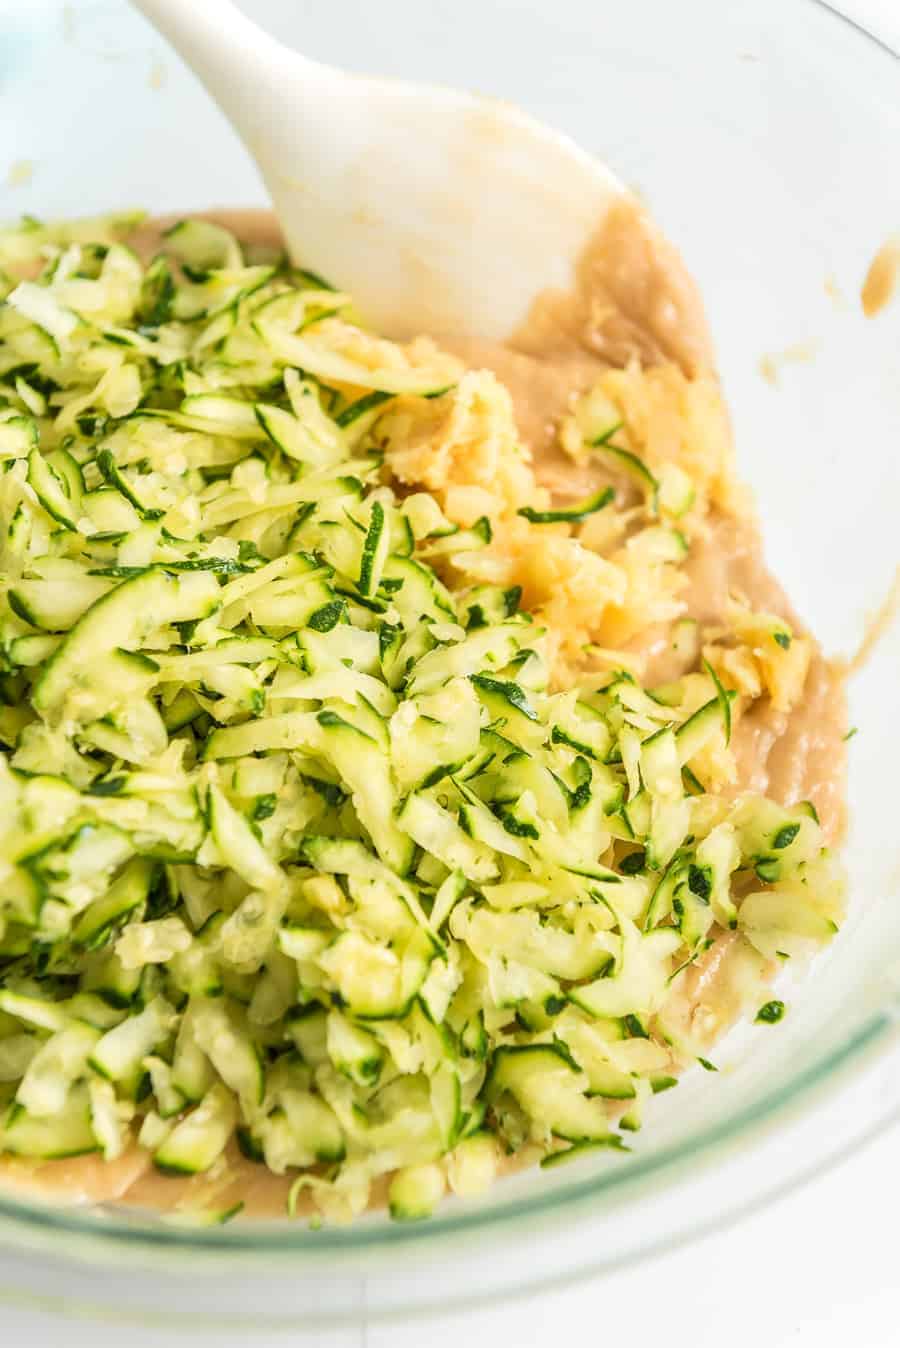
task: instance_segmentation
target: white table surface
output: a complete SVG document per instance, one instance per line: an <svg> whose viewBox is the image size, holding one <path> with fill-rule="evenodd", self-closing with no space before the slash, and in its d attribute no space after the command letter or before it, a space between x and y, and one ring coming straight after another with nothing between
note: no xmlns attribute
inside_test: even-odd
<svg viewBox="0 0 900 1348"><path fill-rule="evenodd" d="M806 1187L731 1228L623 1274L484 1311L407 1325L371 1325L307 1337L263 1332L245 1341L247 1348L281 1348L293 1342L316 1343L317 1348L476 1348L508 1344L520 1348L610 1340L642 1347L658 1341L672 1348L835 1348L896 1348L900 1341L900 1263L896 1241L898 1198L900 1194L900 1130L898 1126ZM0 1309L0 1346L25 1343L31 1348L105 1348L177 1348L183 1339L174 1331L68 1322L31 1310ZM900 0L844 0L835 5L900 49ZM225 1348L221 1334L194 1331L182 1341L194 1348Z"/></svg>

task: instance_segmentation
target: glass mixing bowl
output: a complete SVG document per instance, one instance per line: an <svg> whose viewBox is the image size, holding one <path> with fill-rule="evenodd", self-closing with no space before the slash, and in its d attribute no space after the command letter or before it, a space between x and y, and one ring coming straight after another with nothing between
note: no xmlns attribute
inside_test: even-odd
<svg viewBox="0 0 900 1348"><path fill-rule="evenodd" d="M568 0L435 0L414 10L407 0L338 0L302 7L288 0L252 0L254 17L308 54L362 71L461 85L518 102L594 151L645 197L701 282L710 311L744 471L758 493L771 563L829 652L851 652L890 583L898 557L896 520L900 497L900 304L868 322L857 299L868 261L900 220L900 65L894 54L817 0L638 0L600 5ZM894 1114L900 1098L895 1012L900 1003L900 845L893 794L900 741L895 705L900 643L894 629L852 683L851 830L846 853L852 880L852 914L840 938L794 997L783 1027L746 1029L727 1042L715 1080L696 1072L659 1100L630 1157L606 1156L504 1181L484 1201L448 1203L432 1221L410 1228L373 1216L353 1227L312 1231L297 1223L187 1231L135 1213L51 1209L9 1194L0 1196L0 1290L47 1304L92 1306L138 1319L220 1324L223 1331L283 1322L294 1329L484 1300L621 1265L724 1221L847 1153ZM3 188L1 216L79 214L136 204L159 210L262 202L262 187L243 150L200 88L123 0L83 0L70 4L4 0L0 7L0 173L17 164ZM777 352L778 386L761 377L760 359Z"/></svg>

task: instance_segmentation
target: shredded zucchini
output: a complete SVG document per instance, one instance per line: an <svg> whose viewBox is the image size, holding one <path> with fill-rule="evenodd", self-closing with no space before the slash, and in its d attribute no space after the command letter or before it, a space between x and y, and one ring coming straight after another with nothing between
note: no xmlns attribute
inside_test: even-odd
<svg viewBox="0 0 900 1348"><path fill-rule="evenodd" d="M187 221L147 267L105 226L92 243L79 228L26 228L0 233L0 264L35 267L0 306L0 740L0 1151L45 1159L94 1150L112 1160L129 1145L149 1146L162 1173L183 1175L221 1168L235 1149L298 1181L326 1216L360 1213L378 1177L390 1174L390 1212L403 1221L427 1215L445 1191L477 1193L493 1179L500 1152L620 1147L648 1098L701 1056L704 1041L690 1021L685 974L730 929L759 977L747 997L755 1008L779 957L802 955L829 940L841 916L842 882L811 809L745 797L730 805L705 790L711 753L725 753L732 713L713 654L675 690L652 696L621 670L559 693L549 680L548 634L510 584L459 583L493 535L487 518L461 529L429 491L403 492L386 474L382 449L399 435L395 401L452 402L457 367L429 346L394 347L340 318L348 299L282 264L252 267L227 231ZM607 490L572 507L520 510L535 527L593 520L612 499ZM596 398L578 434L609 439L620 421L614 405ZM659 527L641 543L663 559L680 556L678 540ZM775 662L791 635L770 621L765 659ZM689 495L670 473L652 509Z"/></svg>

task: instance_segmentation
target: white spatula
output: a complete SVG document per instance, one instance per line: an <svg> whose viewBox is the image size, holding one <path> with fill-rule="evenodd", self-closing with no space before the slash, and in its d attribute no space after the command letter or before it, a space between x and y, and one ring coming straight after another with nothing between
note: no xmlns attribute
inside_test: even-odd
<svg viewBox="0 0 900 1348"><path fill-rule="evenodd" d="M367 318L394 331L465 332L501 339L524 317L535 293L571 281L573 265L610 205L626 191L610 171L565 138L509 105L457 90L352 75L308 59L269 37L227 0L133 0L190 65L236 129L259 166L293 257L319 270L354 297Z"/></svg>

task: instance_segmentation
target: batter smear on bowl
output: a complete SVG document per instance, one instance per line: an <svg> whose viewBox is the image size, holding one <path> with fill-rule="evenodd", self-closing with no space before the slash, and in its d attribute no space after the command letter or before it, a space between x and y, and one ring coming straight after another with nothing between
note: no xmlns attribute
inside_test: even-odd
<svg viewBox="0 0 900 1348"><path fill-rule="evenodd" d="M348 296L286 261L271 217L245 212L157 224L126 217L0 232L0 509L2 513L0 927L0 1151L3 1182L64 1201L111 1201L225 1217L287 1213L343 1221L383 1203L398 1220L427 1216L446 1192L473 1194L510 1166L556 1163L588 1148L625 1148L656 1095L699 1062L734 1021L771 1005L771 980L829 942L842 916L844 877L831 852L844 827L843 685L765 567L752 503L739 478L701 302L678 257L635 204L614 209L584 258L572 293L540 296L526 325L501 347L466 336L395 342L367 331Z"/></svg>

